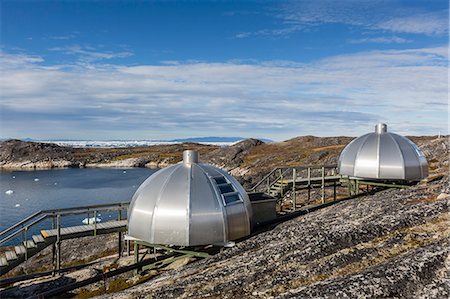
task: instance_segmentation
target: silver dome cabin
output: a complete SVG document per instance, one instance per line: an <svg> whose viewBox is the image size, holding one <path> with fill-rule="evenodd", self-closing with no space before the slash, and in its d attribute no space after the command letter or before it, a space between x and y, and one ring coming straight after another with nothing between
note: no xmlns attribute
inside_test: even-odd
<svg viewBox="0 0 450 299"><path fill-rule="evenodd" d="M128 213L128 238L148 243L181 246L193 246L209 244L223 246L234 240L250 235L252 223L252 208L247 194L241 185L230 175L225 171L211 165L198 163L198 152L189 150L183 152L183 161L175 165L160 170L149 177L138 189L132 199Z"/></svg>
<svg viewBox="0 0 450 299"><path fill-rule="evenodd" d="M420 181L428 176L428 164L426 158L417 145L405 137L393 133L387 132L387 124L379 124L375 126L375 132L366 134L355 139L345 147L340 156L338 164L339 174L346 175L351 178L381 181Z"/></svg>

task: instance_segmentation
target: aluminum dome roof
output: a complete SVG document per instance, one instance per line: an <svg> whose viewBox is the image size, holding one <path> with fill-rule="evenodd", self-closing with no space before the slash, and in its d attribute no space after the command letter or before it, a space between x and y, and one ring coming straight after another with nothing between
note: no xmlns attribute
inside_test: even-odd
<svg viewBox="0 0 450 299"><path fill-rule="evenodd" d="M250 201L247 194L240 184L230 175L221 169L207 164L199 164L197 151L184 151L183 156L183 162L158 171L149 177L138 189L134 195L128 213L128 236L153 244L162 244L184 246L189 246L211 244L221 245L250 234L252 214Z"/></svg>
<svg viewBox="0 0 450 299"><path fill-rule="evenodd" d="M379 124L375 126L375 132L366 134L355 139L345 147L340 156L338 165L340 174L358 178L386 180L401 180L416 181L428 177L428 164L424 155L414 143L405 137L393 133L387 132L387 128L386 124Z"/></svg>

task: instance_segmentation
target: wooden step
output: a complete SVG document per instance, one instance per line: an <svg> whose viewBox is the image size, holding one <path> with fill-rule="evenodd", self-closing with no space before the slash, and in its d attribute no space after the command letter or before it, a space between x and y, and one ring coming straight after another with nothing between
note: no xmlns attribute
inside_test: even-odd
<svg viewBox="0 0 450 299"><path fill-rule="evenodd" d="M37 244L45 241L44 240L44 239L42 235L33 235L32 238L36 245Z"/></svg>
<svg viewBox="0 0 450 299"><path fill-rule="evenodd" d="M5 252L5 256L7 260L7 261L14 260L18 259L17 258L17 256L15 252L13 251L7 251Z"/></svg>
<svg viewBox="0 0 450 299"><path fill-rule="evenodd" d="M20 246L15 246L15 252L17 255L21 255L26 253L26 249L24 245L18 245Z"/></svg>
<svg viewBox="0 0 450 299"><path fill-rule="evenodd" d="M33 240L28 240L24 242L24 246L28 249L34 248L37 247Z"/></svg>
<svg viewBox="0 0 450 299"><path fill-rule="evenodd" d="M7 261L6 257L1 256L0 259L0 267L3 267L8 265L8 261Z"/></svg>

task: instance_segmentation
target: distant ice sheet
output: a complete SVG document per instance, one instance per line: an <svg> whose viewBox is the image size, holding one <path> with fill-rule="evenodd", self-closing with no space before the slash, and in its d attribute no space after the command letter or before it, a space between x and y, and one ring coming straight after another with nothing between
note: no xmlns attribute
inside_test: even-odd
<svg viewBox="0 0 450 299"><path fill-rule="evenodd" d="M54 140L56 141L45 141L50 143L54 143L61 146L66 146L76 148L90 148L88 147L97 148L115 148L138 147L144 146L163 145L179 144L182 142L148 141L143 140L135 141L60 141ZM199 142L197 143L204 144L222 146L229 146L234 144L237 142Z"/></svg>

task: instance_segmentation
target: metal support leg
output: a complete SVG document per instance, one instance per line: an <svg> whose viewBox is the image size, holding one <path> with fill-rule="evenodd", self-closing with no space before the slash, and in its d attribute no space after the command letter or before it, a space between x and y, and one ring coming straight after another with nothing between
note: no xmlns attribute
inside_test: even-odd
<svg viewBox="0 0 450 299"><path fill-rule="evenodd" d="M122 251L123 247L122 234L123 236L122 232L119 232L118 235L118 242L119 258L122 257ZM118 213L118 221L120 221L122 217L121 216L121 210L119 210Z"/></svg>
<svg viewBox="0 0 450 299"><path fill-rule="evenodd" d="M53 268L52 272L52 276L55 276L56 272L56 245L54 242L52 245L52 264Z"/></svg>
<svg viewBox="0 0 450 299"><path fill-rule="evenodd" d="M333 196L334 202L337 198L337 184L338 183L334 182L333 189L333 194L334 194Z"/></svg>
<svg viewBox="0 0 450 299"><path fill-rule="evenodd" d="M119 258L122 257L122 248L123 250L122 243L122 232L119 232L118 235L118 249L119 255L118 253Z"/></svg>
<svg viewBox="0 0 450 299"><path fill-rule="evenodd" d="M94 226L93 235L96 236L97 232L96 233L97 225L97 211L95 210L93 214L94 215L93 218Z"/></svg>
<svg viewBox="0 0 450 299"><path fill-rule="evenodd" d="M134 241L134 262L137 263L139 262L139 253L138 246L137 242ZM139 269L138 268L135 270L135 274L138 274L139 273Z"/></svg>
<svg viewBox="0 0 450 299"><path fill-rule="evenodd" d="M61 268L61 222L60 215L57 215L57 232L56 251L56 269L59 271Z"/></svg>

